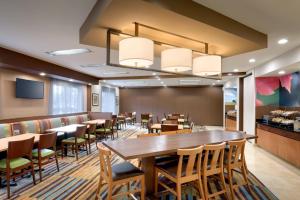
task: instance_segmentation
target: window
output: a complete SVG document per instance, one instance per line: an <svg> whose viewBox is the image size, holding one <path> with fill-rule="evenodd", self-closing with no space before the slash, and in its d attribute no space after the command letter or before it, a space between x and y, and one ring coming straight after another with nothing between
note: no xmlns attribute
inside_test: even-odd
<svg viewBox="0 0 300 200"><path fill-rule="evenodd" d="M102 111L105 112L113 112L111 113L116 114L116 92L115 88L112 88L103 86L102 89Z"/></svg>
<svg viewBox="0 0 300 200"><path fill-rule="evenodd" d="M58 114L73 113L84 112L84 86L80 84L74 83L53 79L52 79L51 83L49 103L49 110L50 114Z"/></svg>

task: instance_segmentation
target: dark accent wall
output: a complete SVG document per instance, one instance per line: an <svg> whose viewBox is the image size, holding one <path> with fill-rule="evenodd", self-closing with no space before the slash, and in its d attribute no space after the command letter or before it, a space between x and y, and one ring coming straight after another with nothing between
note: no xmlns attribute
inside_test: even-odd
<svg viewBox="0 0 300 200"><path fill-rule="evenodd" d="M155 88L120 88L120 113L137 111L138 122L140 122L140 114L148 112L154 114L154 120L156 123L156 115L161 119L164 113L178 113L189 114L191 120L195 122L196 125L223 125L223 94L222 87L216 87L207 86L203 87L175 87L161 88L163 87Z"/></svg>

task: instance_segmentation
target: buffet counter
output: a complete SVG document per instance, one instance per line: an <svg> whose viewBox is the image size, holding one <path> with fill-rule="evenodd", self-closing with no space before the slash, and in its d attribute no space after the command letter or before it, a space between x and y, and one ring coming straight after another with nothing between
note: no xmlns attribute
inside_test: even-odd
<svg viewBox="0 0 300 200"><path fill-rule="evenodd" d="M265 123L260 120L258 120L256 124L256 133L257 137L258 137L256 141L257 145L266 150L281 158L298 167L300 167L300 158L299 154L300 150L300 133L293 131L293 129L289 127L273 124L269 124Z"/></svg>

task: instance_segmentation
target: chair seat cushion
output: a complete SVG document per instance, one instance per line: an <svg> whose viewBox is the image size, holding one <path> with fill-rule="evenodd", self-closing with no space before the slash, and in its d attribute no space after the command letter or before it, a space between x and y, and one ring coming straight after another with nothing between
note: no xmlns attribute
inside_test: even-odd
<svg viewBox="0 0 300 200"><path fill-rule="evenodd" d="M97 137L95 135L91 134L90 135L90 139L95 139ZM85 139L88 139L88 134L85 134Z"/></svg>
<svg viewBox="0 0 300 200"><path fill-rule="evenodd" d="M107 128L106 129L104 128L100 128L95 130L97 131L95 132L106 132L104 131L109 132L112 130Z"/></svg>
<svg viewBox="0 0 300 200"><path fill-rule="evenodd" d="M45 157L52 155L56 154L55 153L53 150L49 149L42 149L41 152L41 156L42 158ZM34 149L32 152L32 156L36 158L38 157L38 149Z"/></svg>
<svg viewBox="0 0 300 200"><path fill-rule="evenodd" d="M19 157L21 158L16 158L11 160L10 163L10 168L13 169L17 168L19 167L30 163L30 160L29 160L25 158ZM6 159L2 159L1 161L0 159L0 169L6 169Z"/></svg>
<svg viewBox="0 0 300 200"><path fill-rule="evenodd" d="M72 137L62 140L63 143L75 143L75 137ZM85 139L81 138L77 138L77 143L81 143L85 142Z"/></svg>
<svg viewBox="0 0 300 200"><path fill-rule="evenodd" d="M142 122L148 122L150 120L144 119L143 118Z"/></svg>
<svg viewBox="0 0 300 200"><path fill-rule="evenodd" d="M140 169L136 167L132 164L128 162L123 162L112 166L112 176L113 180L119 180L123 179L140 175L144 174L143 173Z"/></svg>
<svg viewBox="0 0 300 200"><path fill-rule="evenodd" d="M155 157L155 163L157 166L161 165L170 164L176 162L174 163L178 163L179 159L179 156L177 155L169 155L167 156L163 156Z"/></svg>
<svg viewBox="0 0 300 200"><path fill-rule="evenodd" d="M160 164L156 165L156 167L172 176L176 178L177 176L177 174L178 162L168 162L164 164ZM187 163L185 162L183 162L181 176L185 176L186 174L186 167ZM193 170L193 173L197 173L197 171L195 167Z"/></svg>

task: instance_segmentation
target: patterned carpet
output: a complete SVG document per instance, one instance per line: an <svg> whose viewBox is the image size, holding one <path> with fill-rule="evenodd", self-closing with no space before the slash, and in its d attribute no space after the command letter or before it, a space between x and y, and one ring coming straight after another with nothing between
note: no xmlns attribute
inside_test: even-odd
<svg viewBox="0 0 300 200"><path fill-rule="evenodd" d="M11 187L12 195L12 199L45 199L49 200L56 199L56 200L63 199L94 199L98 180L99 170L99 166L98 153L94 144L92 150L92 154L86 156L86 152L81 152L78 162L72 157L63 158L63 160L59 159L60 172L57 172L55 164L50 164L44 167L43 176L43 182L39 182L38 172L36 175L37 185L33 186L31 177L27 178L17 179L17 186ZM241 200L246 199L253 200L251 199L273 200L277 199L253 174L249 174L249 178L252 190L252 194L248 192L245 187L239 187L235 192L235 198ZM147 131L134 126L128 126L127 130L119 131L119 138L122 139L135 137L136 134ZM198 193L191 186L187 185L186 187L183 187L183 200L192 200L197 199ZM218 182L211 182L209 185L209 190L214 191L221 187ZM160 198L162 200L170 200L177 199L172 195L167 193L163 193ZM0 190L0 199L6 199L6 189L5 187ZM123 159L113 154L112 164L118 163ZM106 188L103 186L101 193L102 198L106 200ZM236 172L235 178L238 182L241 176ZM115 192L126 189L119 186L119 188L115 188ZM216 199L223 199L222 196ZM136 160L131 161L136 164ZM138 183L132 183L133 186ZM128 199L124 197L119 199ZM202 128L195 128L199 130Z"/></svg>

